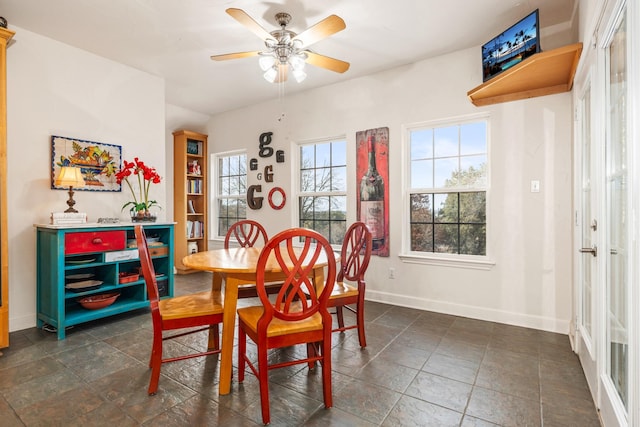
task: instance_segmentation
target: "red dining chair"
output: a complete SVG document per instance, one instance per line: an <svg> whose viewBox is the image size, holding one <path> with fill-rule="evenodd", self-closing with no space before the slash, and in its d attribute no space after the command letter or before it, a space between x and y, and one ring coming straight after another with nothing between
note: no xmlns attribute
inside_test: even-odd
<svg viewBox="0 0 640 427"><path fill-rule="evenodd" d="M364 314L364 301L366 284L364 277L370 260L372 248L372 236L366 225L362 222L355 222L347 230L342 246L340 260L340 266L337 277L337 282L333 289L328 303L329 307L336 307L336 312L338 327L333 330L342 332L346 330L357 328L360 346L364 348L366 344ZM356 315L356 321L355 325L344 326L343 308L347 309ZM349 284L345 280L354 284Z"/></svg>
<svg viewBox="0 0 640 427"><path fill-rule="evenodd" d="M225 249L229 249L233 241L241 247L255 247L253 246L263 247L269 239L263 226L259 223L253 220L244 219L236 222L230 226L225 236L224 245ZM258 296L254 283L238 285L238 298L250 298ZM268 294L276 294L280 289L281 283L269 283L266 288Z"/></svg>
<svg viewBox="0 0 640 427"><path fill-rule="evenodd" d="M149 364L152 371L148 391L149 396L156 394L158 388L160 372L162 364L190 358L220 353L219 330L219 325L223 320L223 304L220 292L207 291L188 295L160 299L159 296L154 266L148 248L146 236L142 226L136 225L135 232L140 261L150 303L153 329L153 339L151 355ZM203 331L210 330L208 348L212 350L167 358L163 358L163 341ZM163 337L163 331L170 330L184 330L172 335ZM200 327L194 331L193 327Z"/></svg>
<svg viewBox="0 0 640 427"><path fill-rule="evenodd" d="M245 219L236 222L230 226L225 236L224 246L227 250L230 246L230 243L232 239L241 247L253 247L257 244L260 246L264 246L268 240L267 234L263 226L256 221Z"/></svg>
<svg viewBox="0 0 640 427"><path fill-rule="evenodd" d="M294 228L279 233L271 238L261 252L257 264L256 288L262 305L241 308L237 309L239 326L238 343L238 381L243 383L247 364L259 381L263 424L270 424L268 371L272 369L305 363L312 367L318 360L322 367L323 395L326 409L332 406L331 378L331 336L332 318L327 309L328 300L335 282L336 272L335 257L331 246L323 236L311 229ZM307 357L268 365L268 350L283 347L289 347L297 344L307 344ZM280 291L272 302L265 289L265 267L268 263L270 267L274 265L284 273L285 279ZM326 258L325 276L321 292L317 292L313 277L314 266L323 253ZM246 352L247 336L257 345L257 367L252 363ZM297 253L295 247L301 238L304 244Z"/></svg>

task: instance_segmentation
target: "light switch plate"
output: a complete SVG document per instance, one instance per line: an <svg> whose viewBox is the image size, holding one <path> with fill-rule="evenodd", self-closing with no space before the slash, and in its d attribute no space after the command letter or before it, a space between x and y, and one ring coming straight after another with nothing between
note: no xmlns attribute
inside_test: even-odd
<svg viewBox="0 0 640 427"><path fill-rule="evenodd" d="M531 192L534 193L540 192L540 181L538 180L532 180L531 183Z"/></svg>

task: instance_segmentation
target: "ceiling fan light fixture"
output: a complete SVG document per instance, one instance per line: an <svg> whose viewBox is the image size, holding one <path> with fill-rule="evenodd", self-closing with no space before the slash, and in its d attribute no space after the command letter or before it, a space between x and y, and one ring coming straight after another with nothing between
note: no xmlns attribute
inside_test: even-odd
<svg viewBox="0 0 640 427"><path fill-rule="evenodd" d="M274 83L276 79L278 72L277 67L273 66L267 70L266 71L263 76L267 82L268 81L270 83Z"/></svg>
<svg viewBox="0 0 640 427"><path fill-rule="evenodd" d="M261 55L259 59L259 64L260 68L264 71L267 71L274 66L276 62L276 58L273 56L269 54L264 54L266 55Z"/></svg>
<svg viewBox="0 0 640 427"><path fill-rule="evenodd" d="M293 54L289 59L289 63L294 71L297 70L303 70L305 65L305 61L302 55L297 54Z"/></svg>
<svg viewBox="0 0 640 427"><path fill-rule="evenodd" d="M293 68L292 73L295 79L298 83L300 83L306 79L307 75L302 69L297 69Z"/></svg>

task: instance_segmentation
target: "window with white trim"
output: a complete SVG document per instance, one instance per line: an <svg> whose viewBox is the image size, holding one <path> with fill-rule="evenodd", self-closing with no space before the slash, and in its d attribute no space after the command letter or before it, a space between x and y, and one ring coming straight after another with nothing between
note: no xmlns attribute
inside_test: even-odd
<svg viewBox="0 0 640 427"><path fill-rule="evenodd" d="M230 226L239 220L246 219L246 211L247 167L246 169L247 157L245 152L235 152L233 153L223 153L215 154L216 176L215 195L215 199L217 222L217 237L224 237Z"/></svg>
<svg viewBox="0 0 640 427"><path fill-rule="evenodd" d="M338 245L342 243L346 230L347 205L346 164L346 142L344 138L333 140L326 140L300 144L299 149L298 197L298 210L299 226L316 230L326 237L331 244Z"/></svg>
<svg viewBox="0 0 640 427"><path fill-rule="evenodd" d="M458 120L408 128L408 159L409 177L408 182L409 242L408 247L410 251L433 254L452 254L486 256L486 214L487 210L486 199L488 184L488 120L484 118L467 121Z"/></svg>

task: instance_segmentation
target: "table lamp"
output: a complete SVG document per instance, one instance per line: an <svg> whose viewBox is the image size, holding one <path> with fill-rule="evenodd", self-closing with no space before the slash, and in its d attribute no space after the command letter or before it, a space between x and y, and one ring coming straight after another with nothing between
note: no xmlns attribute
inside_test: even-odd
<svg viewBox="0 0 640 427"><path fill-rule="evenodd" d="M64 212L69 213L77 213L78 211L72 207L76 204L73 198L74 193L73 188L83 187L85 186L85 182L81 172L81 169L76 167L65 166L61 167L60 171L55 181L55 185L61 187L69 187L69 198L66 204L70 207Z"/></svg>

